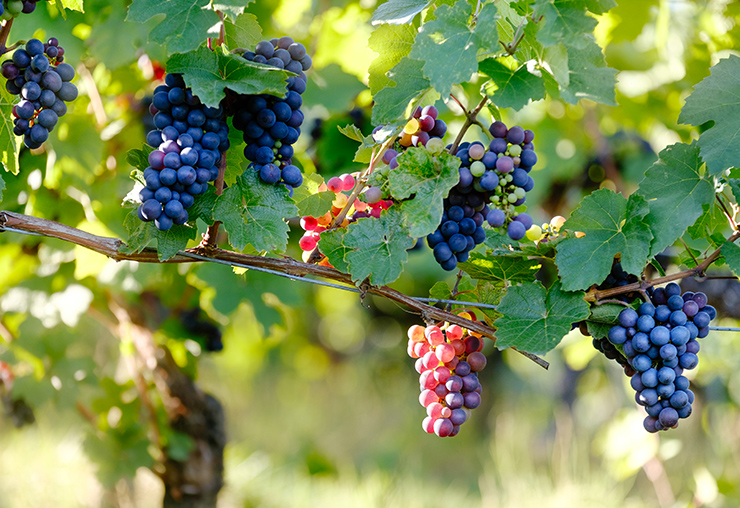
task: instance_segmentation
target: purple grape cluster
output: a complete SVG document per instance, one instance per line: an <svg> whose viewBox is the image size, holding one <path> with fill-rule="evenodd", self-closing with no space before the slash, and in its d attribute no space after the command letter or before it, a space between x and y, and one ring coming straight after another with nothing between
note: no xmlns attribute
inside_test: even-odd
<svg viewBox="0 0 740 508"><path fill-rule="evenodd" d="M194 205L195 196L205 193L209 182L217 180L219 171L217 165L225 151L229 148L228 126L224 120L224 109L205 106L186 86L180 74L168 74L165 78L165 84L156 88L150 108L156 129L147 133L147 143L156 149L149 154L149 166L144 170L145 187L139 194L141 204L138 209L138 217L144 221L154 221L156 227L162 231L169 230L173 224L181 225L186 223L189 218L187 209Z"/></svg>
<svg viewBox="0 0 740 508"><path fill-rule="evenodd" d="M261 179L268 184L281 184L288 188L292 195L292 190L302 184L303 177L298 167L291 163L294 151L292 146L299 138L304 117L301 110L302 102L301 94L305 91L307 80L305 73L311 66L312 62L303 45L295 42L288 36L259 42L254 50L242 54L248 60L287 70L298 75L287 78L288 92L286 96L281 98L266 94L258 95L237 95L231 104L234 111L233 126L242 132L245 143L244 156L253 163L252 168L258 172Z"/></svg>
<svg viewBox="0 0 740 508"><path fill-rule="evenodd" d="M694 394L689 388L689 381L682 373L698 366L699 339L708 336L710 321L716 317L716 310L708 304L705 293L686 292L682 295L678 284L670 283L664 288L657 288L652 292L651 301L642 303L636 312L633 308L624 309L618 316L618 323L608 331L608 340L614 346L621 349L634 372L631 376L631 386L636 391L635 399L638 404L644 406L648 415L644 421L644 428L650 433L677 427L679 419L687 418L691 413Z"/></svg>
<svg viewBox="0 0 740 508"><path fill-rule="evenodd" d="M13 108L14 124L13 133L18 136L22 136L25 146L32 149L38 148L47 140L50 133L67 110L66 102L70 102L76 99L78 95L77 87L70 81L75 77L75 69L70 65L63 62L64 51L56 38L50 38L46 44L37 39L31 39L22 47L15 50L11 59L3 62L0 71L6 79L6 90L13 95L20 95L21 99Z"/></svg>
<svg viewBox="0 0 740 508"><path fill-rule="evenodd" d="M36 9L37 3L44 0L3 0L0 3L0 20L5 21L17 17L21 14L30 14Z"/></svg>
<svg viewBox="0 0 740 508"><path fill-rule="evenodd" d="M434 251L435 260L446 270L451 271L457 267L457 263L467 261L471 249L486 239L485 230L481 227L484 220L496 228L505 226L509 237L513 240L521 240L532 225L532 219L527 213L516 213L515 208L525 202L525 194L534 187L534 181L529 173L537 161L533 143L534 133L519 126L508 128L501 122L494 122L489 129L494 138L487 149L481 142L461 143L455 155L461 160L458 183L450 192L444 203L445 211L440 225L435 232L427 236L427 243ZM466 235L462 222L466 219L472 219L477 227L464 238L464 244L458 235ZM463 219L458 219L458 208L463 209Z"/></svg>

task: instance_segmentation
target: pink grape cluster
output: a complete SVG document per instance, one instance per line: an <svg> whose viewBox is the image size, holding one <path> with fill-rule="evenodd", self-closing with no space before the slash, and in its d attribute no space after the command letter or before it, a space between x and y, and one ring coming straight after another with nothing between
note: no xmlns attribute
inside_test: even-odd
<svg viewBox="0 0 740 508"><path fill-rule="evenodd" d="M433 106L427 106L423 108L417 107L411 119L405 124L404 128L394 146L385 151L382 158L383 162L393 169L398 167L397 155L410 146L417 147L424 146L431 151L437 153L441 152L444 148L444 144L442 140L447 131L447 126L443 120L437 118L438 110ZM382 127L381 125L376 131Z"/></svg>
<svg viewBox="0 0 740 508"><path fill-rule="evenodd" d="M451 437L457 435L462 424L468 420L471 410L477 408L481 402L481 385L478 379L478 374L486 365L486 357L480 351L484 345L481 338L455 324L447 326L445 330L437 326L424 327L414 324L408 331L409 338L407 351L410 357L416 359L415 367L420 376L420 391L419 402L428 412L422 423L422 427L426 433L433 433L440 437Z"/></svg>

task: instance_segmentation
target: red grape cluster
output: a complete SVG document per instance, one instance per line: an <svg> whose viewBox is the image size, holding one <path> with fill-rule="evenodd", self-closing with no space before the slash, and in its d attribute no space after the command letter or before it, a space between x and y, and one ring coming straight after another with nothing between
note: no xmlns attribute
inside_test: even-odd
<svg viewBox="0 0 740 508"><path fill-rule="evenodd" d="M487 359L480 351L484 345L481 338L457 325L448 325L444 330L438 326L425 326L413 325L408 332L409 339L407 351L410 357L416 359L416 369L420 376L420 404L426 408L427 416L422 423L422 428L428 433L433 433L440 437L451 437L457 435L462 424L468 420L471 410L477 408L481 402L481 387L477 373L485 367Z"/></svg>

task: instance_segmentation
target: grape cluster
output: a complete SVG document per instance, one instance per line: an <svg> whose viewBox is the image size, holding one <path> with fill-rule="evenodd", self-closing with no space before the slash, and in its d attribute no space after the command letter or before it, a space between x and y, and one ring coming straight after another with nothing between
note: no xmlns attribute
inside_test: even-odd
<svg viewBox="0 0 740 508"><path fill-rule="evenodd" d="M430 105L423 108L417 107L412 117L405 125L403 130L399 136L396 148L390 148L384 152L382 159L385 164L392 170L398 167L397 157L401 151L412 146L416 147L423 146L427 148L430 152L439 153L444 149L444 143L442 140L447 131L447 126L443 120L437 118L438 114L436 107ZM378 126L374 132L376 132L384 126Z"/></svg>
<svg viewBox="0 0 740 508"><path fill-rule="evenodd" d="M43 0L3 0L0 3L0 20L5 21L17 17L21 14L30 14L35 10L38 2Z"/></svg>
<svg viewBox="0 0 740 508"><path fill-rule="evenodd" d="M449 325L444 331L438 326L423 327L415 324L408 331L409 338L407 351L410 357L416 359L416 369L420 376L420 404L426 408L427 416L422 423L422 428L428 433L433 433L440 437L456 436L462 424L468 420L471 410L477 408L481 402L481 386L477 373L486 366L486 357L480 351L484 345L478 336L472 335L457 325Z"/></svg>
<svg viewBox="0 0 740 508"><path fill-rule="evenodd" d="M652 291L651 300L641 304L637 311L631 308L624 309L618 316L618 323L608 331L608 339L611 344L621 349L633 370L631 385L636 392L635 401L645 407L648 415L644 421L644 428L650 433L677 427L679 419L686 418L691 414L694 395L689 388L689 381L682 373L698 366L699 339L708 336L710 321L716 317L716 310L708 304L706 294L686 292L682 295L678 284L670 283L664 288L659 288Z"/></svg>
<svg viewBox="0 0 740 508"><path fill-rule="evenodd" d="M501 122L494 122L489 129L494 138L487 149L481 142L463 143L458 147L456 155L461 161L458 184L452 189L444 202L445 211L438 229L427 237L427 243L434 251L434 257L445 270L454 270L459 262L467 260L469 253L476 245L485 241L486 235L482 227L483 219L496 228L506 226L509 237L514 240L521 240L532 226L532 219L527 213L516 213L514 208L524 203L526 193L534 187L534 182L529 172L538 160L533 147L534 132L515 126L509 129ZM472 228L470 222L462 223L465 219L472 219L477 228Z"/></svg>
<svg viewBox="0 0 740 508"><path fill-rule="evenodd" d="M305 232L299 241L299 245L303 252L303 261L307 263L312 252L316 249L320 236L345 207L349 200L349 196L344 193L352 190L355 185L355 177L350 174L344 174L338 177L333 177L325 184L319 185L318 192L330 191L335 193L335 198L332 203L332 209L321 217L306 216L302 217L300 223ZM362 195L362 199L357 198L349 208L347 215L339 226L344 227L361 218L371 217L378 218L382 211L390 207L394 202L381 199L381 190L377 187L368 187ZM326 266L331 266L325 257L319 264Z"/></svg>
<svg viewBox="0 0 740 508"><path fill-rule="evenodd" d="M63 62L64 51L56 38L50 38L46 44L37 39L30 39L25 46L16 50L11 59L3 62L0 71L7 80L6 88L9 93L21 96L21 100L13 107L14 125L13 131L15 135L22 136L25 146L32 149L40 147L58 122L59 118L67 113L67 102L71 102L78 97L78 89L71 81L75 76L75 69L70 65Z"/></svg>
<svg viewBox="0 0 740 508"><path fill-rule="evenodd" d="M283 99L267 94L257 95L237 95L231 103L234 110L233 126L243 132L243 138L246 144L244 155L248 160L253 162L253 167L263 181L269 184L281 183L291 191L302 184L303 178L299 168L291 164L294 151L292 146L299 138L304 117L301 110L302 102L301 94L305 91L307 80L305 73L311 66L312 62L303 45L294 42L292 38L286 36L268 41L264 40L257 44L254 52L248 51L242 55L248 60L287 70L298 75L288 77L288 93Z"/></svg>
<svg viewBox="0 0 740 508"><path fill-rule="evenodd" d="M622 267L621 263L615 257L610 273L602 283L596 288L600 290L608 289L625 286L629 284L635 283L639 280L637 276L627 273ZM631 303L639 298L640 296L638 292L630 292L632 293L620 294L614 298L627 303Z"/></svg>
<svg viewBox="0 0 740 508"><path fill-rule="evenodd" d="M156 149L149 154L149 166L144 170L145 188L140 191L139 197L142 203L138 209L138 217L144 221L154 221L156 227L162 231L169 230L173 224L184 225L189 218L187 209L193 205L195 196L205 193L209 182L217 179L219 171L217 165L225 151L229 148L228 131L222 108L207 107L187 88L180 74L167 74L165 84L156 88L150 109L153 114L156 129L147 133L147 143Z"/></svg>

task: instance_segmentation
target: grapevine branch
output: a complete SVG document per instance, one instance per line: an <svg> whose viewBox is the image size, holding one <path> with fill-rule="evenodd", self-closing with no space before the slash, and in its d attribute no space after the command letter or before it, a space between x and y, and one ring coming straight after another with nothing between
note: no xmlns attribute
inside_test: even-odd
<svg viewBox="0 0 740 508"><path fill-rule="evenodd" d="M665 283L693 276L704 276L705 270L721 256L721 247L713 252L702 262L695 267L672 274L650 280L646 280L614 288L602 290L590 290L586 296L586 301L595 301L613 297L618 295L635 291L643 291L651 287ZM726 241L733 243L740 238L740 230L736 230Z"/></svg>
<svg viewBox="0 0 740 508"><path fill-rule="evenodd" d="M476 107L476 108L469 112L462 108L466 113L466 120L464 124L450 148L448 153L454 154L468 129L474 124L477 123L477 116L488 101L488 97L484 97ZM452 96L455 101L460 102L453 96Z"/></svg>
<svg viewBox="0 0 740 508"><path fill-rule="evenodd" d="M12 19L6 21L2 26L0 30L0 55L7 53L10 49L6 47L6 45L14 18L10 18Z"/></svg>
<svg viewBox="0 0 740 508"><path fill-rule="evenodd" d="M160 263L156 249L146 248L139 252L128 254L120 251L126 245L119 239L94 235L57 222L7 211L0 211L0 231L7 227L32 234L55 238L81 246L117 261L126 260L149 263ZM270 258L234 252L214 247L207 250L199 246L174 256L164 263L190 263L203 261L202 259L189 257L188 253L206 257L210 260L217 260L242 264L251 267L269 269L296 277L313 275L355 286L350 276L330 267L300 262L291 258ZM365 287L367 292L401 304L428 318L453 323L496 341L495 330L482 322L469 320L447 311L418 301L404 293L385 286L369 286ZM538 356L512 348L545 369L549 368L549 363Z"/></svg>

